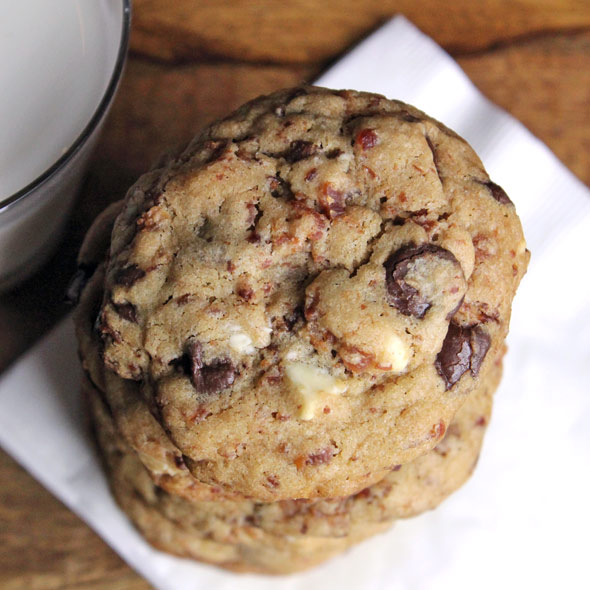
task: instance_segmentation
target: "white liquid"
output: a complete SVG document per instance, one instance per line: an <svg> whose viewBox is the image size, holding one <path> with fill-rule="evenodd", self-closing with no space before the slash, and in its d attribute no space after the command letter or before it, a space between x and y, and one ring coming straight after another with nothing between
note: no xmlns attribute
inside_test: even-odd
<svg viewBox="0 0 590 590"><path fill-rule="evenodd" d="M122 26L122 11L121 0L0 0L0 201L9 197L35 180L56 162L78 138L94 114L105 92L114 69L120 42Z"/></svg>

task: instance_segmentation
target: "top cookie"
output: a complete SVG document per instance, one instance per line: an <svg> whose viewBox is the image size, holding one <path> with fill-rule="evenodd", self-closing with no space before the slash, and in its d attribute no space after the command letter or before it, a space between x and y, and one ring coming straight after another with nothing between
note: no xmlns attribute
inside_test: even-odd
<svg viewBox="0 0 590 590"><path fill-rule="evenodd" d="M159 418L198 480L262 500L349 495L382 478L388 469L418 457L436 445L464 398L485 372L488 349L499 349L507 332L511 301L529 260L515 208L501 188L491 182L476 154L460 137L411 106L373 94L310 87L280 92L255 100L202 132L178 158L142 177L129 192L114 227L99 326L103 338L105 365L123 378L141 381L145 395L154 398Z"/></svg>

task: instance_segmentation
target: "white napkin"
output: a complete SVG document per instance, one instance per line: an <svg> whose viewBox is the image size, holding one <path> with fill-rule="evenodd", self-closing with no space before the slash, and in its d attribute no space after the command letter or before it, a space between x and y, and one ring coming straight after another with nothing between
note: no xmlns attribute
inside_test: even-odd
<svg viewBox="0 0 590 590"><path fill-rule="evenodd" d="M144 542L113 503L87 437L79 403L77 362L71 320L64 321L5 373L0 383L0 442L7 451L105 539L133 567L159 590L312 588L365 589L420 589L577 588L587 585L587 538L590 527L590 460L590 338L588 238L590 231L590 192L549 151L518 122L482 97L450 57L400 16L389 22L318 79L318 85L375 91L412 103L456 130L476 148L494 181L503 186L517 206L533 256L515 303L505 373L479 465L472 479L436 511L397 524L389 533L367 541L346 554L310 572L286 578L235 575L157 552Z"/></svg>

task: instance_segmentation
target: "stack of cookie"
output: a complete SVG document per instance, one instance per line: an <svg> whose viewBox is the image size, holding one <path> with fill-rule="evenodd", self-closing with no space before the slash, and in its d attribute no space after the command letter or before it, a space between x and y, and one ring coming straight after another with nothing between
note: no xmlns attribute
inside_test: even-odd
<svg viewBox="0 0 590 590"><path fill-rule="evenodd" d="M233 115L208 127L181 153L140 178L123 201L108 208L95 223L82 247L77 285L82 289L76 319L86 394L100 450L116 501L150 542L161 549L236 570L283 574L309 567L390 526L391 522L434 508L469 477L477 460L501 369L512 300L529 258L516 210L504 191L490 180L477 156L459 136L413 107L372 94L309 87L276 93L246 104Z"/></svg>

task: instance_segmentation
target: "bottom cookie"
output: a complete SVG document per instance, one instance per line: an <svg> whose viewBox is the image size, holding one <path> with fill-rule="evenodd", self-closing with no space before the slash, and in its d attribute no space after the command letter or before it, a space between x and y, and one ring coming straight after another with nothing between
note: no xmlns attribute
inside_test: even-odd
<svg viewBox="0 0 590 590"><path fill-rule="evenodd" d="M256 526L245 524L230 517L223 519L215 515L207 522L203 519L203 512L196 509L195 504L166 492L154 484L138 458L117 433L109 413L96 390L85 387L89 399L95 434L107 472L111 489L119 505L147 540L157 548L179 556L191 558L235 571L271 574L286 574L310 568L344 551L353 545L390 527L392 521L370 522L358 527L350 535L330 538L307 535L273 535Z"/></svg>

